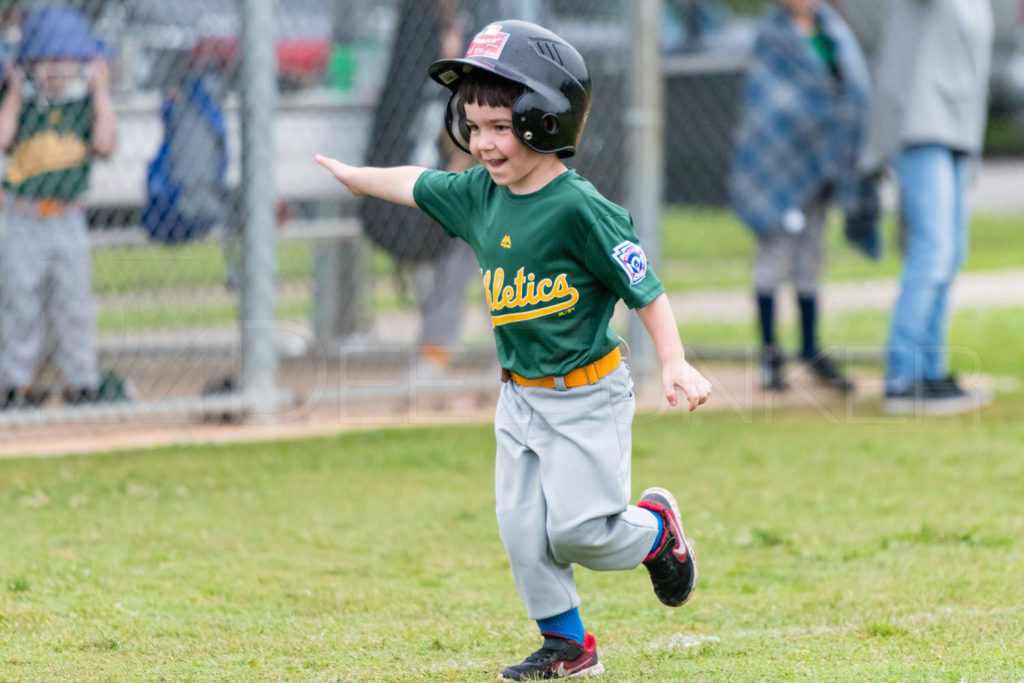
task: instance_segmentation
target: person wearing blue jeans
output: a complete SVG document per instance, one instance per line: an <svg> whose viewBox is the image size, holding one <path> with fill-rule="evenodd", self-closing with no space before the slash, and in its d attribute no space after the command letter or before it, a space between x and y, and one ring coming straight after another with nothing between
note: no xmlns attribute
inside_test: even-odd
<svg viewBox="0 0 1024 683"><path fill-rule="evenodd" d="M974 161L969 155L936 144L911 146L904 150L894 164L902 191L903 218L906 231L906 254L899 295L892 316L887 356L886 385L891 394L906 390L919 377L930 380L941 380L949 375L946 341L948 335L950 290L956 273L965 261L968 248L968 213L966 194Z"/></svg>
<svg viewBox="0 0 1024 683"><path fill-rule="evenodd" d="M951 291L957 272L966 259L968 243L968 188L980 155L987 112L987 92L994 28L990 4L973 0L891 0L887 30L878 57L872 113L860 166L869 173L891 165L899 182L904 233L904 265L899 294L892 313L888 343L884 411L894 414L941 414L963 412L980 406L985 399L981 392L965 390L948 370L948 335Z"/></svg>

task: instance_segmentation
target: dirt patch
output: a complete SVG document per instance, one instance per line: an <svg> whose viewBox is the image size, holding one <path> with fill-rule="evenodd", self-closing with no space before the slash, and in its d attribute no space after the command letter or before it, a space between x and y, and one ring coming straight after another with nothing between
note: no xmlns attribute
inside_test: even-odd
<svg viewBox="0 0 1024 683"><path fill-rule="evenodd" d="M140 449L175 445L292 439L377 428L397 428L421 425L491 423L500 383L490 383L478 375L474 388L443 394L434 393L429 382L417 384L414 391L403 395L368 397L364 394L347 397L329 391L309 402L268 418L233 424L175 417L128 420L107 423L28 425L5 429L0 442L0 457L36 455L46 456ZM826 421L839 422L877 418L877 399L881 392L881 381L875 376L858 376L858 391L851 396L842 396L820 386L794 369L788 378L792 388L783 394L761 391L755 369L745 364L722 363L701 366L715 387L710 401L697 412L726 411L733 413L740 424L771 419L774 411L796 407L813 412ZM686 416L686 407L669 408L656 382L637 387L638 409L637 428L652 420Z"/></svg>

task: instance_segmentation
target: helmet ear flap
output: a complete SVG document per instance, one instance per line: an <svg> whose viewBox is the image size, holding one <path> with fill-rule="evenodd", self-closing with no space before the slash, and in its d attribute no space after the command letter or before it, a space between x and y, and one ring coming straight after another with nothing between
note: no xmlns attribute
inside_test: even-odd
<svg viewBox="0 0 1024 683"><path fill-rule="evenodd" d="M464 102L456 89L449 99L445 114L445 128L449 136L456 145L465 152L470 153L469 143L470 133L466 120Z"/></svg>
<svg viewBox="0 0 1024 683"><path fill-rule="evenodd" d="M540 153L557 153L559 157L564 158L574 156L582 130L582 122L576 122L572 102L561 92L548 89L539 89L526 91L515 103L513 111L513 127L520 140L528 147Z"/></svg>

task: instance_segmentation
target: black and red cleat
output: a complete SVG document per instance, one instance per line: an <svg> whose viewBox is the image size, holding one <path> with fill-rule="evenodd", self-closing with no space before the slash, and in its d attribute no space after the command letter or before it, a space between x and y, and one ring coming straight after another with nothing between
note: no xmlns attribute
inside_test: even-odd
<svg viewBox="0 0 1024 683"><path fill-rule="evenodd" d="M545 634L544 642L541 648L530 655L520 664L504 668L498 676L497 681L521 681L544 680L563 678L580 678L604 672L604 667L598 660L595 637L586 633L583 644L561 637Z"/></svg>
<svg viewBox="0 0 1024 683"><path fill-rule="evenodd" d="M664 489L655 487L645 490L637 506L649 510L662 517L663 529L661 544L642 561L649 572L656 595L666 605L674 607L684 604L691 596L697 580L698 573L696 561L692 550L684 534L677 503L671 493Z"/></svg>

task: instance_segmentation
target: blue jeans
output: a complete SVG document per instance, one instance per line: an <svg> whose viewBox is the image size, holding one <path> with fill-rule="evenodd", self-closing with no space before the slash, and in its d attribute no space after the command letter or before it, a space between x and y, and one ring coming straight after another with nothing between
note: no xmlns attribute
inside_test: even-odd
<svg viewBox="0 0 1024 683"><path fill-rule="evenodd" d="M896 160L895 168L900 183L907 240L900 291L892 316L887 353L886 389L893 391L904 389L917 378L937 379L948 375L948 352L947 347L950 289L956 273L966 259L968 239L968 211L966 197L972 162L969 155L935 144L908 146Z"/></svg>

